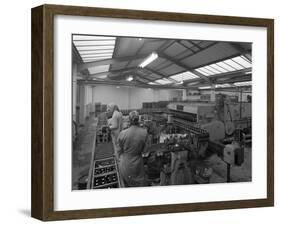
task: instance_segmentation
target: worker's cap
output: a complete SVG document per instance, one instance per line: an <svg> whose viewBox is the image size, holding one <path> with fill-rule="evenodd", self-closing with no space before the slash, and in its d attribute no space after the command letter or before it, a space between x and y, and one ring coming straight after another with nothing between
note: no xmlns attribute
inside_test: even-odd
<svg viewBox="0 0 281 226"><path fill-rule="evenodd" d="M139 122L139 113L137 111L133 111L129 113L129 117L131 124L138 124Z"/></svg>
<svg viewBox="0 0 281 226"><path fill-rule="evenodd" d="M109 103L107 106L107 111L113 111L118 110L119 112L119 110L118 106L114 103Z"/></svg>

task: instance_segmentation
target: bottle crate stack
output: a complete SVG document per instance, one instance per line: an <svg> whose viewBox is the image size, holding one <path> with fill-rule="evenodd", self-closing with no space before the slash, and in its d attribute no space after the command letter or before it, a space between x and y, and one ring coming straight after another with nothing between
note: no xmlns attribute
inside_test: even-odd
<svg viewBox="0 0 281 226"><path fill-rule="evenodd" d="M96 138L97 144L103 143L107 143L110 142L110 137L111 139L110 132L110 131L108 127L106 126L102 126L98 128L97 127L97 131Z"/></svg>
<svg viewBox="0 0 281 226"><path fill-rule="evenodd" d="M94 162L94 167L93 178L91 186L93 189L110 188L116 188L120 187L120 180L116 161L114 157L110 157L110 158L101 159Z"/></svg>

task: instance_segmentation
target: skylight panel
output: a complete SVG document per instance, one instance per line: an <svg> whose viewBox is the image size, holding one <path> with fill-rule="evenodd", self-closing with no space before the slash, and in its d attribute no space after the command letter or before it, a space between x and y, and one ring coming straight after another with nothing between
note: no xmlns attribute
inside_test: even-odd
<svg viewBox="0 0 281 226"><path fill-rule="evenodd" d="M87 57L88 56L82 58L83 60L86 59L109 59L112 57L110 56L95 56Z"/></svg>
<svg viewBox="0 0 281 226"><path fill-rule="evenodd" d="M111 57L112 55L112 53L108 53L110 54L93 54L81 55L82 58L87 57Z"/></svg>
<svg viewBox="0 0 281 226"><path fill-rule="evenodd" d="M209 76L213 74L211 73L210 72L205 70L202 68L197 68L199 69L194 69L197 71L202 74L206 76Z"/></svg>
<svg viewBox="0 0 281 226"><path fill-rule="evenodd" d="M105 46L97 46L94 48L77 48L78 51L83 52L89 52L104 51L113 51L114 49L114 47L113 46L107 47L109 46L103 47Z"/></svg>
<svg viewBox="0 0 281 226"><path fill-rule="evenodd" d="M103 45L101 46L78 46L77 49L79 51L87 51L94 50L103 49L105 48L113 50L114 49L114 45L105 46Z"/></svg>
<svg viewBox="0 0 281 226"><path fill-rule="evenodd" d="M205 66L204 69L208 70L214 74L216 74L221 73L221 72L215 69L210 66Z"/></svg>
<svg viewBox="0 0 281 226"><path fill-rule="evenodd" d="M216 64L212 64L211 66L217 70L221 72L219 73L224 73L229 71L227 70L226 69L221 67Z"/></svg>
<svg viewBox="0 0 281 226"><path fill-rule="evenodd" d="M82 51L84 52L80 51L80 55L85 55L100 54L112 54L113 52L113 50L100 50L102 51L98 50L94 50L90 51Z"/></svg>
<svg viewBox="0 0 281 226"><path fill-rule="evenodd" d="M240 70L245 68L243 67L237 63L230 59L223 61L232 67L236 70Z"/></svg>
<svg viewBox="0 0 281 226"><path fill-rule="evenodd" d="M220 62L216 63L216 64L224 68L229 71L234 71L235 69L227 64L223 62Z"/></svg>
<svg viewBox="0 0 281 226"><path fill-rule="evenodd" d="M75 46L79 47L88 46L104 46L113 45L115 44L115 40L110 41L108 40L104 41L100 40L90 40L88 41L74 41Z"/></svg>
<svg viewBox="0 0 281 226"><path fill-rule="evenodd" d="M187 80L198 78L198 76L190 72L185 72L181 73L174 75L169 78L171 78L177 81L178 82L182 81Z"/></svg>
<svg viewBox="0 0 281 226"><path fill-rule="evenodd" d="M117 38L115 37L100 36L84 35L73 35L73 39L74 41L83 40L106 40L111 39L109 40L114 40Z"/></svg>
<svg viewBox="0 0 281 226"><path fill-rule="evenodd" d="M238 63L244 67L244 68L248 68L252 67L252 64L250 63L246 60L240 56L238 57L236 57L232 59L234 61Z"/></svg>

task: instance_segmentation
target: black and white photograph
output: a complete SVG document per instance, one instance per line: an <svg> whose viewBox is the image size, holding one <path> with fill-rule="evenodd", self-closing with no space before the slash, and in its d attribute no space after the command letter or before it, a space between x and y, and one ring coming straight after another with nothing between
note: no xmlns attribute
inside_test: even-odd
<svg viewBox="0 0 281 226"><path fill-rule="evenodd" d="M251 122L252 78L252 44L245 42L229 42L210 40L169 39L157 38L104 36L87 34L72 34L72 186L73 190L182 185L218 183L251 182L252 178Z"/></svg>

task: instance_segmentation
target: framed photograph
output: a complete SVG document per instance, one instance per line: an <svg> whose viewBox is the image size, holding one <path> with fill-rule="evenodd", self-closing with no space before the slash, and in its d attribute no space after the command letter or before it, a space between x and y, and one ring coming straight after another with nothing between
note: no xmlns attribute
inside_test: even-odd
<svg viewBox="0 0 281 226"><path fill-rule="evenodd" d="M274 204L274 19L252 18L114 9L51 5L43 5L32 9L32 212L32 216L43 221L136 215L273 206Z"/></svg>

